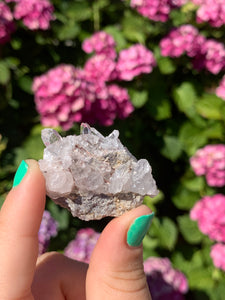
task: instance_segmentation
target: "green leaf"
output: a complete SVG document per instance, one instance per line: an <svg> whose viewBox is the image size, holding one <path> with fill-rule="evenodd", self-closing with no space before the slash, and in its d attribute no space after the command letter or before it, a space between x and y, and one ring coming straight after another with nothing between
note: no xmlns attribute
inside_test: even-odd
<svg viewBox="0 0 225 300"><path fill-rule="evenodd" d="M184 179L182 182L183 186L190 190L195 192L199 192L199 191L203 190L203 189L205 185L205 181L203 177L197 177L196 175L196 177L189 179Z"/></svg>
<svg viewBox="0 0 225 300"><path fill-rule="evenodd" d="M47 208L50 212L53 218L58 222L58 226L59 230L63 230L67 228L68 228L69 222L69 212L66 210L61 208L52 201L49 201L47 207Z"/></svg>
<svg viewBox="0 0 225 300"><path fill-rule="evenodd" d="M20 78L19 77L18 84L22 90L30 94L32 94L32 88L31 90L32 84L32 79L28 76L24 76Z"/></svg>
<svg viewBox="0 0 225 300"><path fill-rule="evenodd" d="M176 68L176 67L172 59L168 57L159 57L161 58L157 59L157 64L159 68L161 73L164 74L171 74L175 72Z"/></svg>
<svg viewBox="0 0 225 300"><path fill-rule="evenodd" d="M180 130L179 135L179 139L182 145L184 150L186 151L189 156L191 156L195 153L197 149L203 146L207 143L207 128L205 132L205 130L194 125L189 122L185 122L187 123L184 123Z"/></svg>
<svg viewBox="0 0 225 300"><path fill-rule="evenodd" d="M68 5L67 9L68 10L63 13L69 18L77 22L79 22L90 19L92 15L92 9L90 5L86 2L85 1L81 1L79 2L75 2L72 4Z"/></svg>
<svg viewBox="0 0 225 300"><path fill-rule="evenodd" d="M180 209L187 210L191 209L199 198L199 194L200 193L191 191L180 185L175 192L176 193L172 196L172 200L175 206Z"/></svg>
<svg viewBox="0 0 225 300"><path fill-rule="evenodd" d="M222 120L224 117L222 109L225 107L224 101L222 99L218 97L214 94L204 94L202 98L197 102L196 102L195 106L198 113L203 117L209 119L218 120Z"/></svg>
<svg viewBox="0 0 225 300"><path fill-rule="evenodd" d="M212 275L210 270L206 268L201 268L197 269L193 269L190 273L189 271L188 276L189 288L192 289L210 289L214 287L214 282L212 278Z"/></svg>
<svg viewBox="0 0 225 300"><path fill-rule="evenodd" d="M129 93L130 93L131 101L135 108L140 108L145 105L145 104L148 100L148 95L147 91L142 91L130 90Z"/></svg>
<svg viewBox="0 0 225 300"><path fill-rule="evenodd" d="M169 218L165 217L166 218L163 218L161 222L160 222L158 218L155 218L152 223L151 230L152 235L158 238L159 244L160 246L169 250L172 250L175 246L175 244L177 240L177 233L178 235L177 229L175 223L171 220Z"/></svg>
<svg viewBox="0 0 225 300"><path fill-rule="evenodd" d="M146 39L149 26L145 19L142 17L133 13L134 12L129 11L125 11L125 15L123 19L122 26L123 33L125 37L126 38L131 41L134 42L136 42L144 44Z"/></svg>
<svg viewBox="0 0 225 300"><path fill-rule="evenodd" d="M201 242L204 236L199 230L196 222L192 221L189 216L190 215L186 215L182 216L179 216L177 219L179 226L179 228L184 238L188 243L193 244L197 244Z"/></svg>
<svg viewBox="0 0 225 300"><path fill-rule="evenodd" d="M16 149L16 162L19 166L19 164L24 158L30 158L34 159L39 160L43 155L44 146L41 139L41 130L44 128L40 125L35 125L37 126L33 127L29 137L26 139L21 148Z"/></svg>
<svg viewBox="0 0 225 300"><path fill-rule="evenodd" d="M74 39L79 33L80 31L80 27L77 23L71 22L69 22L57 29L57 34L59 39L62 40Z"/></svg>
<svg viewBox="0 0 225 300"><path fill-rule="evenodd" d="M10 79L10 70L7 63L4 61L0 61L0 84L4 85L7 84L7 83Z"/></svg>
<svg viewBox="0 0 225 300"><path fill-rule="evenodd" d="M197 99L197 96L196 91L194 85L190 82L183 82L180 86L175 88L173 91L174 100L179 110L185 114L189 117L193 117L196 113L195 109L194 104Z"/></svg>
<svg viewBox="0 0 225 300"><path fill-rule="evenodd" d="M182 146L180 142L177 137L173 136L165 136L163 137L164 143L164 145L161 151L162 154L166 157L173 161L175 161L178 159L182 152Z"/></svg>

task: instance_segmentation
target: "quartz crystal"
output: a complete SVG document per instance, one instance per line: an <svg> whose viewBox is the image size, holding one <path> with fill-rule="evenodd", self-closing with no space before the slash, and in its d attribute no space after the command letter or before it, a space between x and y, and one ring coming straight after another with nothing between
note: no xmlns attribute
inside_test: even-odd
<svg viewBox="0 0 225 300"><path fill-rule="evenodd" d="M142 204L144 196L147 195L154 197L158 192L155 181L152 176L152 171L151 167L146 159L137 160L122 144L119 139L119 131L115 130L108 136L104 137L95 128L91 128L88 124L81 124L81 135L76 135L61 137L54 129L46 129L42 130L42 139L46 147L44 151L43 159L39 161L40 168L46 180L47 195L56 203L70 210L73 216L87 221L89 220L100 219L106 216L118 216L129 210Z"/></svg>

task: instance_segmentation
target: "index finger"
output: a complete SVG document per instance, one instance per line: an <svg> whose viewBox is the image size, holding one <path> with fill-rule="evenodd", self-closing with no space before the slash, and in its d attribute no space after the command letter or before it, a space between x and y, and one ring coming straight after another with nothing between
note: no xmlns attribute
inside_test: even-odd
<svg viewBox="0 0 225 300"><path fill-rule="evenodd" d="M42 217L45 205L45 181L37 162L32 160L28 160L23 163L24 173L21 175L24 176L19 184L10 191L0 211L0 295L0 299L33 299L30 290L38 254L38 232Z"/></svg>

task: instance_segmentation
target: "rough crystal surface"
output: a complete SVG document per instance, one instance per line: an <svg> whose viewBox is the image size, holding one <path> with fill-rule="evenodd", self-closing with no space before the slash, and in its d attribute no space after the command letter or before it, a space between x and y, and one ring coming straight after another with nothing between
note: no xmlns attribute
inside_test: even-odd
<svg viewBox="0 0 225 300"><path fill-rule="evenodd" d="M108 136L104 137L95 128L91 128L88 124L81 124L81 134L72 136L62 137L53 129L44 129L42 132L42 139L46 147L44 151L43 159L39 161L40 168L44 175L46 180L46 187L48 196L55 202L60 205L69 209L73 216L87 221L95 219L100 219L106 216L118 216L129 210L142 204L144 195L154 196L158 193L155 181L152 176L152 171L151 167L146 159L137 160L122 144L118 138L119 133L116 129Z"/></svg>

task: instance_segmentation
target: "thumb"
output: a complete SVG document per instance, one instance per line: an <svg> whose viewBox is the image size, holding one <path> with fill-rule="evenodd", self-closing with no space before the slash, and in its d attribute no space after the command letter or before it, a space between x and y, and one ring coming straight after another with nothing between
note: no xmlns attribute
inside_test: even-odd
<svg viewBox="0 0 225 300"><path fill-rule="evenodd" d="M141 243L150 225L154 215L149 208L143 205L126 213L124 215L114 219L108 224L102 233L93 252L87 273L86 284L86 290L87 300L101 300L105 299L110 300L133 300L135 299L150 300L151 298L143 268L143 249Z"/></svg>

